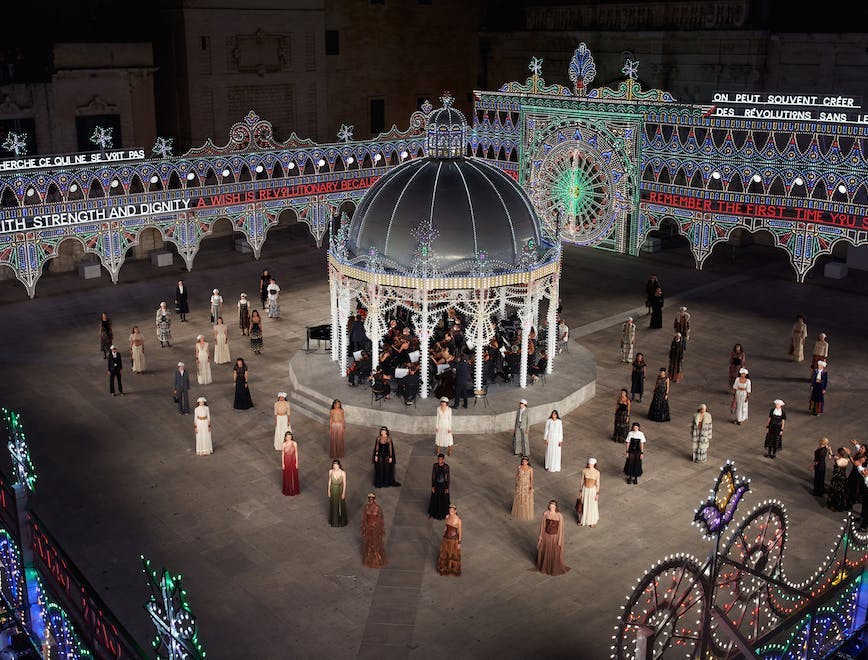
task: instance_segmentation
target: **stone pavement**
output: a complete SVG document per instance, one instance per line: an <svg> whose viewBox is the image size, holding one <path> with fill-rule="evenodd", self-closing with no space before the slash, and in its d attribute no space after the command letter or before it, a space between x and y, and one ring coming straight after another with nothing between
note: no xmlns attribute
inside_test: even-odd
<svg viewBox="0 0 868 660"><path fill-rule="evenodd" d="M862 339L868 323L868 278L855 270L843 282L817 278L795 285L784 254L752 245L696 271L683 249L634 258L579 248L566 249L561 301L574 338L596 356L597 397L566 417L562 473L544 472L541 424L531 427L537 514L555 497L566 515L566 576L552 578L533 572L538 522L518 523L509 518L515 466L508 433L458 437L452 465L453 497L465 526L463 576L440 578L434 567L443 524L426 518L433 449L431 437L396 437L399 487L377 493L386 515L389 567L378 571L360 566L359 513L371 486L372 431L350 425L346 437L350 526L333 530L327 524L328 435L324 421L291 418L300 446L302 496L287 499L280 494L280 460L272 444L274 394L287 387L288 359L303 345L305 326L328 322L327 285L323 256L305 236L282 233L270 238L260 261L230 251L228 238L206 241L192 272L135 262L123 267L120 284L47 274L30 302L17 282L0 282L2 312L0 404L20 411L39 476L32 505L97 591L144 647L153 633L142 606L147 596L138 555L182 574L209 658L348 658L609 657L612 631L625 598L647 567L679 550L703 558L710 548L690 522L726 458L753 481L737 519L766 498L779 498L789 510L790 531L785 566L789 578L799 580L813 569L832 542L841 519L810 495L812 452L822 434L837 448L853 436L864 440L862 413L868 362ZM177 415L171 399L171 377L178 359L192 365L194 336L207 332L208 292L218 286L231 307L242 289L254 298L261 268L273 270L283 290L281 320L265 319L264 355L252 356L227 311L233 354L248 358L255 409L233 411L230 365L213 366L214 384L194 387L190 397L207 396L212 407L215 454L195 456L192 418ZM616 391L629 382L629 368L617 360L620 325L627 313L643 313L643 284L650 272L658 274L667 297L663 330L647 331L647 316L638 316L637 348L649 358L649 390L655 368L667 362L672 320L679 303L688 305L694 328L685 361L685 381L672 386L672 423L646 422L647 400L633 410L647 434L646 474L635 487L622 479L623 449L610 441ZM827 332L830 344L828 412L819 418L807 415L809 365L790 363L786 351L793 317L800 310L808 316L809 350L818 331ZM98 338L98 317L104 309L113 316L116 343L123 347L132 324L142 326L149 372L133 375L125 362L125 397L110 398ZM750 420L740 428L729 423L728 354L735 341L744 344L754 388ZM596 529L576 528L572 511L580 471L589 455L597 456L602 474L601 523ZM190 322L174 324L173 348L161 349L153 334L153 312L182 275L191 290ZM707 466L690 462L689 416L705 401L716 424ZM789 404L784 449L774 462L762 456L763 425L772 400L779 397Z"/></svg>

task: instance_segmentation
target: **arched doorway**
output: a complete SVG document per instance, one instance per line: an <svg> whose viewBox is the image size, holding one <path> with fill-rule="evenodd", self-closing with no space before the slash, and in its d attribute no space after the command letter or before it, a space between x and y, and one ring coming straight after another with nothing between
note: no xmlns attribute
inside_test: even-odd
<svg viewBox="0 0 868 660"><path fill-rule="evenodd" d="M641 253L653 259L656 254L665 253L666 261L672 263L689 267L696 266L694 256L690 249L689 240L681 233L678 224L671 218L667 217L662 219L656 229L649 232L641 248Z"/></svg>

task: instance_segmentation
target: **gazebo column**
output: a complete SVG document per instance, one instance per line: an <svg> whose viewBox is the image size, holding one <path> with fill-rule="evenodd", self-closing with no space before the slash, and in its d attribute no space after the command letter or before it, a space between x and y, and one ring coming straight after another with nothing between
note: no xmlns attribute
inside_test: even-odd
<svg viewBox="0 0 868 660"><path fill-rule="evenodd" d="M557 308L559 296L559 278L556 276L552 276L549 287L548 325L547 344L548 360L546 370L547 375L553 373L553 365L557 351L558 339Z"/></svg>
<svg viewBox="0 0 868 660"><path fill-rule="evenodd" d="M507 298L507 291L506 287L499 287L498 291L499 303L499 320L502 320L506 318Z"/></svg>
<svg viewBox="0 0 868 660"><path fill-rule="evenodd" d="M520 372L519 384L521 388L527 387L528 363L528 349L529 335L534 315L533 304L532 282L528 282L526 290L525 297L519 316L522 328Z"/></svg>
<svg viewBox="0 0 868 660"><path fill-rule="evenodd" d="M372 373L375 372L379 363L379 345L380 341L379 330L381 326L380 321L380 312L379 293L376 284L368 283L369 295L369 302L368 315L366 321L366 331L372 343Z"/></svg>
<svg viewBox="0 0 868 660"><path fill-rule="evenodd" d="M476 327L475 348L474 381L474 387L476 392L482 391L483 387L483 357L484 325L487 321L485 313L487 289L477 289Z"/></svg>
<svg viewBox="0 0 868 660"><path fill-rule="evenodd" d="M420 336L420 357L421 379L421 388L420 394L423 399L428 398L429 374L429 341L430 337L429 328L429 319L428 290L426 288L422 290Z"/></svg>
<svg viewBox="0 0 868 660"><path fill-rule="evenodd" d="M339 337L340 349L339 357L342 376L346 376L347 372L348 351L349 347L348 327L348 323L350 304L350 288L346 282L342 282L338 288L338 329L337 336Z"/></svg>
<svg viewBox="0 0 868 660"><path fill-rule="evenodd" d="M342 338L339 334L339 327L340 325L337 298L337 285L335 280L338 276L333 268L329 268L329 275L330 304L331 322L331 358L334 362L339 360L340 352L342 348L341 343ZM343 348L344 352L347 349Z"/></svg>

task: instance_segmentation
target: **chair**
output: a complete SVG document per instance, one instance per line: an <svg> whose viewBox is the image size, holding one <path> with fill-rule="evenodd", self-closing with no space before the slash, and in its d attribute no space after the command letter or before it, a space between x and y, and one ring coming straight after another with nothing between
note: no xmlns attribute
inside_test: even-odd
<svg viewBox="0 0 868 660"><path fill-rule="evenodd" d="M377 382L371 382L371 389L372 404L375 402L379 402L381 408L382 406L382 401L391 393L390 389L384 392L378 392L375 386Z"/></svg>

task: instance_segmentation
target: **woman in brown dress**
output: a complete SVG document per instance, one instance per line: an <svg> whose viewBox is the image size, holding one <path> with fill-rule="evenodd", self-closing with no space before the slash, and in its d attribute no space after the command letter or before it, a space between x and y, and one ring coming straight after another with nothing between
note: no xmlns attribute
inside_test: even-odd
<svg viewBox="0 0 868 660"><path fill-rule="evenodd" d="M542 516L538 544L537 569L542 573L555 576L564 574L571 569L563 564L564 534L564 519L558 508L557 500L550 500L547 509Z"/></svg>
<svg viewBox="0 0 868 660"><path fill-rule="evenodd" d="M386 565L384 516L381 508L376 502L376 495L368 492L367 503L363 509L361 526L362 544L362 562L364 566L372 568L381 568Z"/></svg>
<svg viewBox="0 0 868 660"><path fill-rule="evenodd" d="M530 465L528 457L523 455L518 466L515 477L515 492L511 515L514 520L527 521L534 519L533 484L533 469Z"/></svg>
<svg viewBox="0 0 868 660"><path fill-rule="evenodd" d="M343 458L345 449L344 441L345 423L344 411L342 407L341 401L336 399L332 404L329 415L330 447L330 458Z"/></svg>
<svg viewBox="0 0 868 660"><path fill-rule="evenodd" d="M457 507L452 503L449 507L449 513L444 521L446 525L440 548L437 565L439 575L448 575L461 576L461 553L462 523L457 514Z"/></svg>

